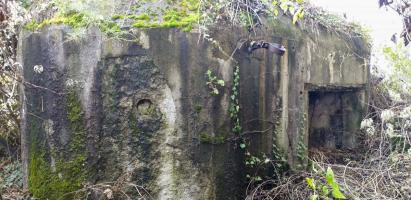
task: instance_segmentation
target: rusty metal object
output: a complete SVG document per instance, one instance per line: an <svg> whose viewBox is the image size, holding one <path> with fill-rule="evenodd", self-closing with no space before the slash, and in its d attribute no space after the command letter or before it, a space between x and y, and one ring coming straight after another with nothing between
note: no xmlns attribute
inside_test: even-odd
<svg viewBox="0 0 411 200"><path fill-rule="evenodd" d="M284 54L286 50L284 46L280 44L274 43L272 43L266 42L262 40L260 41L251 41L249 46L248 49L248 50L250 53L255 50L260 48L264 48L269 50L271 52L281 56L284 55Z"/></svg>

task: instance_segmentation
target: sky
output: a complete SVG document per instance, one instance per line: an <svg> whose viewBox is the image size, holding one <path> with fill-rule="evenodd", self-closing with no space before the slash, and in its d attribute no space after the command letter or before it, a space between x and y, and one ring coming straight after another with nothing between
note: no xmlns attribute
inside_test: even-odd
<svg viewBox="0 0 411 200"><path fill-rule="evenodd" d="M401 18L393 11L389 9L385 8L379 8L378 0L310 0L311 3L315 5L320 6L331 12L339 14L346 14L348 20L357 22L367 27L371 30L370 34L374 42L374 48L390 41L391 37L396 32L398 36L401 32L402 26Z"/></svg>

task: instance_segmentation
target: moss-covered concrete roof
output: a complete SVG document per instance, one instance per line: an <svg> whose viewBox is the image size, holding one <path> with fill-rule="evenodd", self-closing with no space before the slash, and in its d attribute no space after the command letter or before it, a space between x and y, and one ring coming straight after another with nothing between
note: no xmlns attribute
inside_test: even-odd
<svg viewBox="0 0 411 200"><path fill-rule="evenodd" d="M213 6L209 1L189 0L146 0L133 2L125 1L120 1L110 6L102 6L98 8L94 8L91 3L80 6L82 10L68 4L63 6L59 5L55 5L58 11L45 19L33 21L27 24L26 28L33 30L41 29L45 26L52 24L63 24L68 25L74 28L80 28L92 25L97 26L104 32L110 35L121 34L123 30L147 28L180 28L186 31L197 30L202 33L206 33L210 26L221 24L225 25L230 24L238 26L243 26L248 29L256 24L261 23L261 18L272 18L277 21L280 18L290 18L290 21L294 21L292 13L296 13L295 8L291 9L291 7L285 10L278 5L277 13L262 9L254 19L247 19L247 15L243 15L241 10L235 11L236 16L230 16L234 13L224 6L229 6L229 0L225 4L218 1L210 1L217 2ZM295 24L303 30L307 30L311 27L316 27L320 26L324 28L328 31L335 32L347 36L361 37L369 43L369 36L366 30L358 24L346 21L343 17L337 15L331 14L323 9L307 3L298 4L298 8L304 13L304 17ZM256 13L251 13L248 17L252 16Z"/></svg>

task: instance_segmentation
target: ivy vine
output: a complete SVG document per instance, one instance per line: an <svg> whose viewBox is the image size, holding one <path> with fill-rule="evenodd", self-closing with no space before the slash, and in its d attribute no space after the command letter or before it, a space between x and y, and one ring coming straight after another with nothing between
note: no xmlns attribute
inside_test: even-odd
<svg viewBox="0 0 411 200"><path fill-rule="evenodd" d="M208 79L207 83L206 83L210 90L210 94L213 95L218 95L220 94L219 89L220 88L225 86L225 81L221 79L217 79L219 78L210 70L207 70L206 74Z"/></svg>
<svg viewBox="0 0 411 200"><path fill-rule="evenodd" d="M230 98L230 106L229 111L230 117L233 123L233 126L232 131L236 136L240 136L241 135L242 127L241 128L239 113L240 113L239 94L239 87L240 79L239 66L237 65L234 69L233 79L232 92ZM245 144L241 142L240 146L242 149L245 148Z"/></svg>

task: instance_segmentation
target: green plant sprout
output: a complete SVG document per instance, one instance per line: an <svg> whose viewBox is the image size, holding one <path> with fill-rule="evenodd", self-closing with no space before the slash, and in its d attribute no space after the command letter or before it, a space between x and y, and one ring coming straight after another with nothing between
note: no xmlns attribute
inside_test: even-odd
<svg viewBox="0 0 411 200"><path fill-rule="evenodd" d="M218 79L217 76L215 76L211 70L207 70L206 74L208 79L207 83L206 83L210 90L210 94L215 96L220 94L219 89L220 88L225 86L225 81L221 79Z"/></svg>
<svg viewBox="0 0 411 200"><path fill-rule="evenodd" d="M305 180L307 184L307 186L314 192L310 196L309 200L317 200L321 199L328 200L330 199L330 190L331 192L331 197L334 199L347 199L344 194L340 191L340 187L338 183L336 182L333 171L329 166L326 171L325 176L326 183L322 183L324 182L320 180L315 180L314 178L306 177Z"/></svg>

